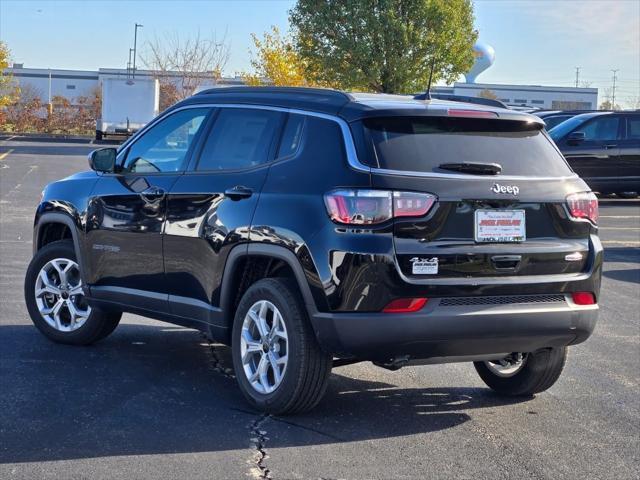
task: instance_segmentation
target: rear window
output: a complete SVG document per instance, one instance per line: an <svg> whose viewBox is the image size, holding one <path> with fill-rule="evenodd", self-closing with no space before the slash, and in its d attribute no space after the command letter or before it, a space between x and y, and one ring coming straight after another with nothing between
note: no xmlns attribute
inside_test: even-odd
<svg viewBox="0 0 640 480"><path fill-rule="evenodd" d="M501 165L503 175L552 176L570 175L572 171L550 141L537 126L515 121L438 117L380 117L363 120L364 132L370 155L379 168L392 170L457 174L452 171L439 168L442 163L496 163Z"/></svg>

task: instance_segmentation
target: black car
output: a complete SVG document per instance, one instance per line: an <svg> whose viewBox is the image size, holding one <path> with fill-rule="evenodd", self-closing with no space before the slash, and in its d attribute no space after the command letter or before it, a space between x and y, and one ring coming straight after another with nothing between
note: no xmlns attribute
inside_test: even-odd
<svg viewBox="0 0 640 480"><path fill-rule="evenodd" d="M309 410L322 398L332 367L367 360L390 370L410 364L472 361L485 383L504 395L531 395L551 387L563 369L568 346L584 342L593 331L597 315L603 252L597 233L598 201L581 179L572 172L535 117L505 109L399 96L350 94L334 90L250 87L207 90L170 108L115 151L111 147L94 151L88 160L93 169L48 185L35 215L34 256L26 274L25 299L33 322L50 340L83 346L104 338L115 329L124 311L203 330L216 341L230 345L238 384L250 403L263 411L282 413Z"/></svg>
<svg viewBox="0 0 640 480"><path fill-rule="evenodd" d="M604 193L613 193L635 195L640 191L640 111L620 111L618 112L595 112L578 115L551 129L549 133L575 172L585 180L592 190Z"/></svg>

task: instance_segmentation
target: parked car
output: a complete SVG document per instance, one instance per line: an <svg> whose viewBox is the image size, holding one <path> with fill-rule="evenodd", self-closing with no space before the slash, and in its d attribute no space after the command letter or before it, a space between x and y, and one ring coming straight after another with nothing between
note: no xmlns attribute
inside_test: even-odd
<svg viewBox="0 0 640 480"><path fill-rule="evenodd" d="M544 120L546 129L549 130L568 119L580 114L587 113L590 111L586 110L576 110L572 111L566 110L547 110L545 111L533 112L535 115Z"/></svg>
<svg viewBox="0 0 640 480"><path fill-rule="evenodd" d="M413 364L471 361L486 384L501 394L529 396L551 387L561 374L568 347L586 341L596 324L603 253L597 234L598 201L584 182L574 174L543 130L539 118L505 109L399 96L355 94L319 89L249 87L207 90L173 106L120 147L95 150L88 159L92 170L47 185L34 219L34 255L26 273L24 296L35 327L52 341L78 345L91 344L111 334L126 311L202 330L219 342L230 345L238 385L251 405L266 412L289 413L311 409L323 396L332 367L367 360L391 370Z"/></svg>
<svg viewBox="0 0 640 480"><path fill-rule="evenodd" d="M560 124L549 131L549 136L554 140L574 171L584 179L592 190L604 193L616 193L634 197L640 190L640 111L619 111L617 112L595 112L578 115Z"/></svg>

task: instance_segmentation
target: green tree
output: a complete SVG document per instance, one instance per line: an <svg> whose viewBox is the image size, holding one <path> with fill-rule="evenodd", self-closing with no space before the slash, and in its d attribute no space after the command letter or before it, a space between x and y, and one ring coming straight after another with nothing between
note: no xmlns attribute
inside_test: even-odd
<svg viewBox="0 0 640 480"><path fill-rule="evenodd" d="M322 83L335 84L347 89L394 93L408 93L426 89L432 62L434 66L433 81L455 82L459 75L469 70L474 60L472 48L478 34L473 28L473 6L470 0L299 0L289 15L296 47L307 68L307 77Z"/></svg>

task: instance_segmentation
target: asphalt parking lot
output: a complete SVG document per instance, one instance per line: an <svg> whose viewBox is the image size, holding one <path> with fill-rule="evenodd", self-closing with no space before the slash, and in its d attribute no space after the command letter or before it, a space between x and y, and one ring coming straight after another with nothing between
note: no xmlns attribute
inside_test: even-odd
<svg viewBox="0 0 640 480"><path fill-rule="evenodd" d="M364 363L335 369L324 401L310 414L281 418L257 414L249 409L235 386L228 347L211 344L198 332L126 314L115 333L95 346L81 348L50 344L32 325L23 302L23 276L30 257L33 212L45 184L87 167L86 155L93 147L87 144L0 140L0 478L215 479L272 478L362 479L379 478L472 478L625 479L640 478L640 201L605 201L601 206L601 236L606 249L600 317L596 332L588 342L571 349L564 374L552 389L528 401L503 399L491 393L478 378L471 364L411 367L393 373Z"/></svg>

